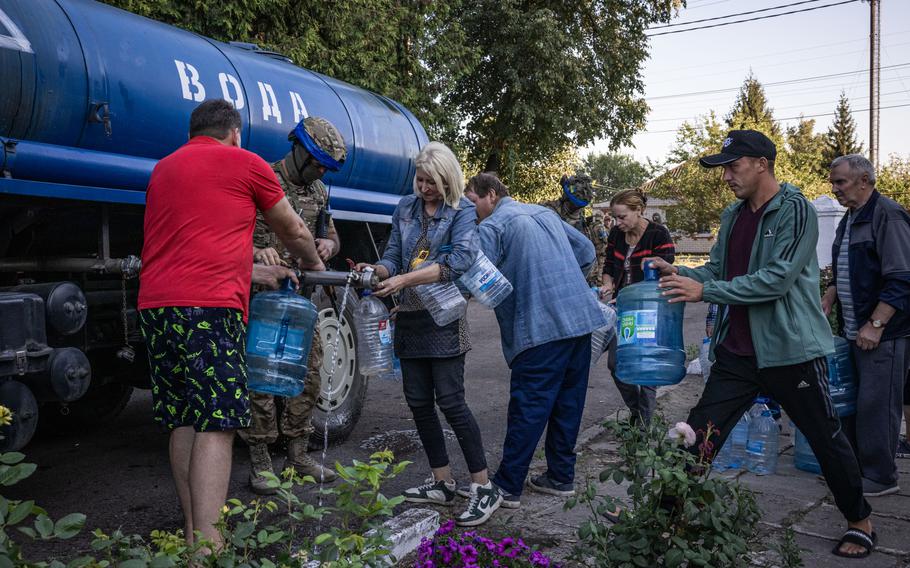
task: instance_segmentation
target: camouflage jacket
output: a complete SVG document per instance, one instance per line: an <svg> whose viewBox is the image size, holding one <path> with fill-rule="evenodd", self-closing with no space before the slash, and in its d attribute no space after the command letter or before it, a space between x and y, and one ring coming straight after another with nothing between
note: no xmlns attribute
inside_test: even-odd
<svg viewBox="0 0 910 568"><path fill-rule="evenodd" d="M541 205L554 211L567 223L589 238L594 246L596 254L596 261L587 278L588 284L592 286L600 286L602 282L602 274L606 253L608 232L603 221L602 215L597 214L585 216L585 209L583 208L570 213L563 207L561 199L541 202Z"/></svg>
<svg viewBox="0 0 910 568"><path fill-rule="evenodd" d="M328 199L327 189L321 180L317 180L305 187L296 185L289 181L283 171L283 164L281 160L272 164L272 168L293 209L301 216L310 232L316 237L317 219L320 210L327 207ZM253 239L254 246L258 248L273 247L283 259L292 266L296 266L296 260L287 250L266 223L260 211L257 216ZM331 231L334 227L333 223L330 218L327 229Z"/></svg>

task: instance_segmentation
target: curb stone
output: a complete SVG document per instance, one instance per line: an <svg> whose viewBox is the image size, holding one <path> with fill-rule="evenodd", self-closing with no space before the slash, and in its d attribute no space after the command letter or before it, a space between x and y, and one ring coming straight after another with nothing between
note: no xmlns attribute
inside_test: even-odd
<svg viewBox="0 0 910 568"><path fill-rule="evenodd" d="M408 509L384 522L383 526L390 534L390 556L393 562L397 562L418 548L423 538L431 538L440 527L440 515L438 511L422 508Z"/></svg>

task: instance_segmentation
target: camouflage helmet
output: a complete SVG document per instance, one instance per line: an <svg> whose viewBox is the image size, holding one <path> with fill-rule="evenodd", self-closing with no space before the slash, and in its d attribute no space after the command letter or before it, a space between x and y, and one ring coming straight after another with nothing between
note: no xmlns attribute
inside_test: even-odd
<svg viewBox="0 0 910 568"><path fill-rule="evenodd" d="M347 151L343 137L336 127L326 119L319 117L307 117L299 122L295 128L288 135L289 141L300 143L316 161L330 171L339 171L346 157Z"/></svg>
<svg viewBox="0 0 910 568"><path fill-rule="evenodd" d="M583 174L577 174L573 176L563 176L560 181L565 196L570 202L578 207L585 207L593 200L594 194L591 176Z"/></svg>

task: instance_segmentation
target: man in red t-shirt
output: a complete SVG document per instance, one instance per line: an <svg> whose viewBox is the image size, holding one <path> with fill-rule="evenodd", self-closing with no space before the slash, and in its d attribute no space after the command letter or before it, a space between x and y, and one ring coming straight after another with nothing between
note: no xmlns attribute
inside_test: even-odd
<svg viewBox="0 0 910 568"><path fill-rule="evenodd" d="M249 427L250 411L247 391L244 346L251 280L274 285L277 274L253 270L253 233L257 209L288 250L300 259L302 269L325 270L309 230L289 204L269 165L261 157L240 148L240 115L227 100L209 100L196 107L190 118L189 142L156 164L147 191L139 298L140 320L150 359L154 419L170 431L170 461L185 519L186 540L192 544L195 529L217 549L223 542L214 527L225 501L230 474L234 430Z"/></svg>

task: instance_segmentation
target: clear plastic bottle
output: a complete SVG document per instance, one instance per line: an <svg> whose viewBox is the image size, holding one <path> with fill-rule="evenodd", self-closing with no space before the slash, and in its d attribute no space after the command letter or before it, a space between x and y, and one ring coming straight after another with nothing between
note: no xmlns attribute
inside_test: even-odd
<svg viewBox="0 0 910 568"><path fill-rule="evenodd" d="M394 351L393 349L392 360L392 367L388 370L376 375L377 379L395 382L401 382L403 378L400 359L394 355ZM394 339L394 331L395 327L394 320L390 319L389 324L391 337Z"/></svg>
<svg viewBox="0 0 910 568"><path fill-rule="evenodd" d="M780 429L769 408L763 403L758 403L753 407L752 418L749 429L749 436L746 448L746 469L758 475L772 474L776 472L778 457ZM756 417L756 406L760 411Z"/></svg>
<svg viewBox="0 0 910 568"><path fill-rule="evenodd" d="M699 361L703 378L706 383L710 375L711 367L713 363L710 359L710 351L711 337L705 337L702 342L699 354Z"/></svg>
<svg viewBox="0 0 910 568"><path fill-rule="evenodd" d="M592 351L591 360L591 366L595 365L606 350L616 334L616 326L617 318L616 311L610 306L602 302L597 302L608 324L594 331L591 336L591 347Z"/></svg>
<svg viewBox="0 0 910 568"><path fill-rule="evenodd" d="M414 290L430 314L436 324L441 327L456 321L465 315L467 307L467 301L457 287L454 282L436 283L417 285ZM424 264L417 268L421 270L430 265Z"/></svg>
<svg viewBox="0 0 910 568"><path fill-rule="evenodd" d="M749 412L743 414L712 462L712 467L717 470L722 471L728 469L740 469L745 466L746 452L746 447L748 439L751 420Z"/></svg>
<svg viewBox="0 0 910 568"><path fill-rule="evenodd" d="M491 261L485 256L483 252L478 250L473 265L458 279L461 283L479 303L491 309L496 307L507 297L512 293L513 289L512 285Z"/></svg>
<svg viewBox="0 0 910 568"><path fill-rule="evenodd" d="M686 370L682 328L685 304L681 302L669 303L659 287L657 270L646 266L644 281L623 287L617 295L618 336L616 377L624 383L645 386L660 386L677 384L685 377Z"/></svg>
<svg viewBox="0 0 910 568"><path fill-rule="evenodd" d="M794 428L794 464L797 469L817 474L821 474L821 468L806 438L798 429Z"/></svg>
<svg viewBox="0 0 910 568"><path fill-rule="evenodd" d="M371 295L370 291L365 290L354 314L357 332L357 355L359 363L358 367L361 374L368 376L378 375L391 370L393 366L393 338L388 309L377 297Z"/></svg>
<svg viewBox="0 0 910 568"><path fill-rule="evenodd" d="M246 349L247 375L247 386L250 390L285 397L296 397L304 390L307 373L307 363L318 315L314 304L308 299L296 293L294 283L287 278L279 290L259 293L254 296L251 304Z"/></svg>

